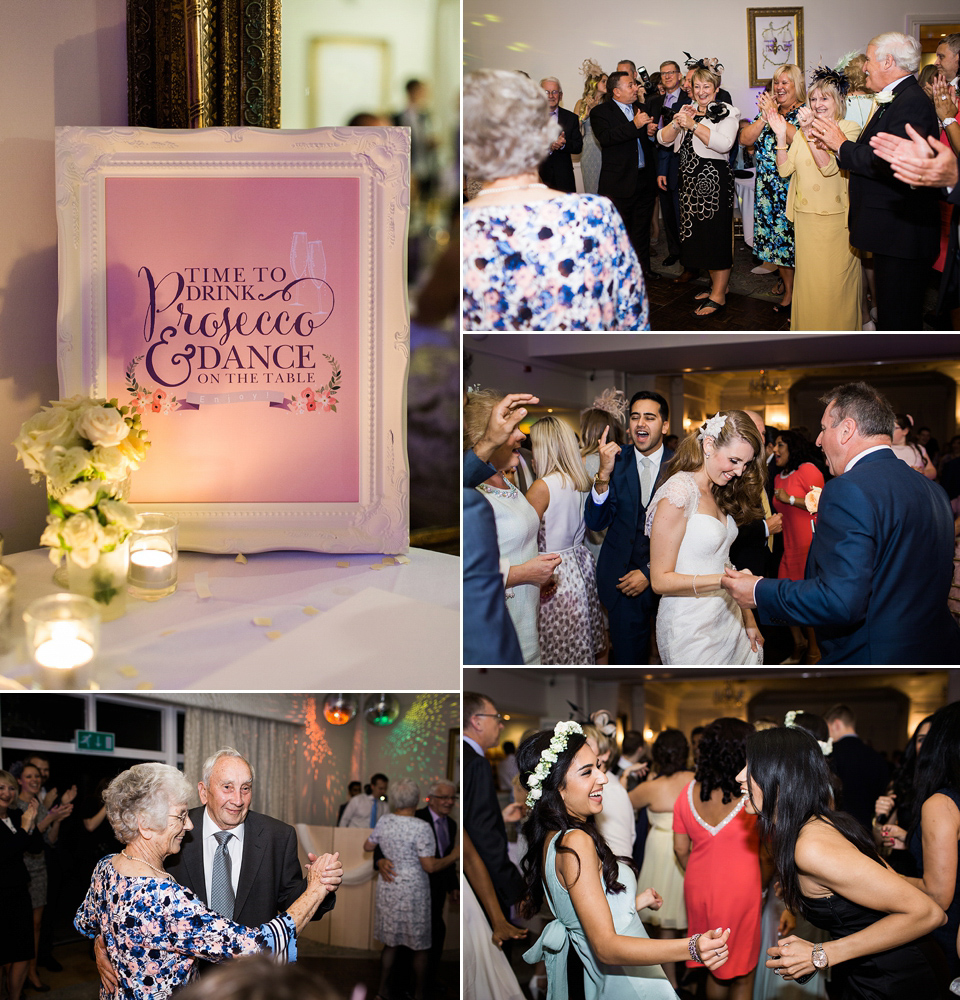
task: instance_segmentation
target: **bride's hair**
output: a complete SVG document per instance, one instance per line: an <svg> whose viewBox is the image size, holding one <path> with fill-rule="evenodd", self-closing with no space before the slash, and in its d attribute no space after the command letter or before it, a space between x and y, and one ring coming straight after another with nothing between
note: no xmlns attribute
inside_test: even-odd
<svg viewBox="0 0 960 1000"><path fill-rule="evenodd" d="M618 860L599 832L593 815L582 821L569 814L559 792L565 785L566 775L575 756L586 743L586 737L573 732L540 786L541 796L530 809L522 830L529 848L519 864L528 889L520 905L520 913L529 918L538 913L544 901L543 870L544 845L550 834L556 831L558 837L571 828L583 830L592 840L601 863L602 877L606 892L614 894L625 892L625 886L618 881ZM553 729L536 733L522 742L516 753L520 784L529 791L529 780L554 736ZM637 869L632 858L619 858L637 874ZM566 852L576 856L576 852L560 843L557 852Z"/></svg>
<svg viewBox="0 0 960 1000"><path fill-rule="evenodd" d="M739 439L750 445L754 451L754 458L745 465L743 473L724 486L712 485L712 491L716 502L722 513L732 515L738 527L764 516L761 497L766 474L763 442L752 419L742 410L719 411L726 418L718 435L709 437L721 448ZM660 485L678 472L696 472L704 465L703 443L698 437L707 425L705 421L681 441Z"/></svg>
<svg viewBox="0 0 960 1000"><path fill-rule="evenodd" d="M812 734L801 728L776 728L750 734L746 741L746 769L748 778L757 786L762 796L762 805L758 817L759 835L770 842L774 863L782 885L784 903L790 910L805 912L795 858L796 842L802 827L812 817L819 818L832 826L862 853L881 864L872 839L851 815L834 810L831 774L820 746Z"/></svg>

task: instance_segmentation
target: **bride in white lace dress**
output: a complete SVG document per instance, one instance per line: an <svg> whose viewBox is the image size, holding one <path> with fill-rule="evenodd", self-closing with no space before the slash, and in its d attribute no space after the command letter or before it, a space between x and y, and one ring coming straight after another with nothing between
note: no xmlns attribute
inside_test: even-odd
<svg viewBox="0 0 960 1000"><path fill-rule="evenodd" d="M763 488L763 445L752 419L742 410L729 410L711 417L681 443L664 480L648 506L645 529L650 538L651 587L662 596L657 617L657 642L663 664L743 665L763 663L762 638L751 611L742 611L720 584L739 525L761 515L761 492Z"/></svg>

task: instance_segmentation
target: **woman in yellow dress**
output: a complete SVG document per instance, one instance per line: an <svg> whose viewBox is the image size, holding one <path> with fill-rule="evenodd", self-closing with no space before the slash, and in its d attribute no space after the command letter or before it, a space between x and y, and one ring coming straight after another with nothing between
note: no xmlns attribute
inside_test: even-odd
<svg viewBox="0 0 960 1000"><path fill-rule="evenodd" d="M849 206L847 173L839 169L834 153L806 134L808 125L817 117L835 119L848 139L855 141L862 129L856 122L845 120L847 81L843 74L821 67L814 72L808 94L808 106L799 110L800 124L790 144L786 142L787 123L776 109L767 110L766 118L776 137L776 158L779 175L791 179L787 199L786 216L794 224L796 245L796 274L790 330L861 330L861 264L850 245L847 219Z"/></svg>

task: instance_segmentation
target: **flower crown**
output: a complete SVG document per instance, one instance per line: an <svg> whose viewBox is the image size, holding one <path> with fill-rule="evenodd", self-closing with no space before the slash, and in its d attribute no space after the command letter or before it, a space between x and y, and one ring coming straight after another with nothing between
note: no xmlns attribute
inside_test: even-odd
<svg viewBox="0 0 960 1000"><path fill-rule="evenodd" d="M583 730L577 722L571 721L562 721L557 723L554 729L554 734L546 750L542 752L536 767L527 780L528 793L526 799L526 805L532 808L542 795L542 784L548 775L553 765L558 759L559 754L564 750L571 735L575 733L582 734Z"/></svg>
<svg viewBox="0 0 960 1000"><path fill-rule="evenodd" d="M785 728L803 728L796 725L795 721L797 714L802 714L802 710L798 711L790 711L786 713L784 724ZM832 738L828 738L827 742L816 740L824 756L831 755L833 746Z"/></svg>
<svg viewBox="0 0 960 1000"><path fill-rule="evenodd" d="M849 87L849 82L845 74L836 70L820 65L812 72L809 90L815 89L817 85L825 83L832 84L836 89L841 97L846 97Z"/></svg>
<svg viewBox="0 0 960 1000"><path fill-rule="evenodd" d="M707 437L711 437L716 440L723 429L727 419L727 415L722 415L718 412L712 417L708 418L705 422L698 435L698 440L702 442Z"/></svg>

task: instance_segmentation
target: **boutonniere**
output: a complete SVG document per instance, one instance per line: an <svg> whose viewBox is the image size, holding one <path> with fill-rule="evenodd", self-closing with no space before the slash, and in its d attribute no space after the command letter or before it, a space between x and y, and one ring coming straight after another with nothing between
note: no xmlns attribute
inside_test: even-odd
<svg viewBox="0 0 960 1000"><path fill-rule="evenodd" d="M885 91L875 95L876 102L880 105L884 105L893 101L896 95L893 91Z"/></svg>

